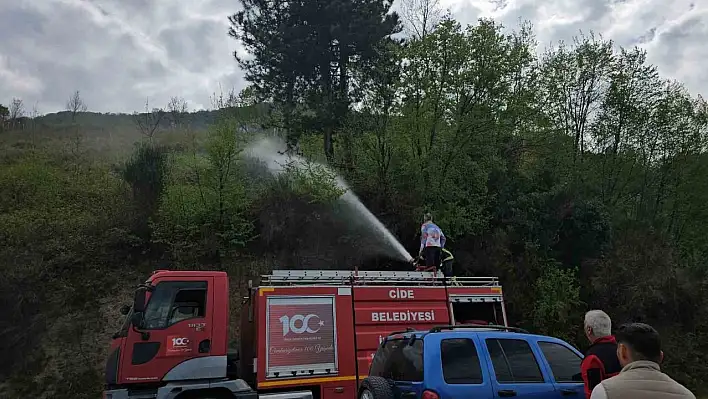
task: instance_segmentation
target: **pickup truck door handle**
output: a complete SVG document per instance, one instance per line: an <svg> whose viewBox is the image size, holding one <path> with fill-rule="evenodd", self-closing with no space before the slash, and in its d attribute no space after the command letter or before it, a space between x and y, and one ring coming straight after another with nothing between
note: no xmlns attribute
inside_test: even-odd
<svg viewBox="0 0 708 399"><path fill-rule="evenodd" d="M561 395L564 396L568 396L577 395L578 393L578 391L569 389L561 389Z"/></svg>
<svg viewBox="0 0 708 399"><path fill-rule="evenodd" d="M515 390L499 390L498 393L499 397L515 397L517 394Z"/></svg>

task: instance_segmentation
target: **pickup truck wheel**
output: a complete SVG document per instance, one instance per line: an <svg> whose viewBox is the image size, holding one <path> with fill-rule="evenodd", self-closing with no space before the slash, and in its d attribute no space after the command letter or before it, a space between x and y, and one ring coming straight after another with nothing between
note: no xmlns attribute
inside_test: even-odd
<svg viewBox="0 0 708 399"><path fill-rule="evenodd" d="M364 379L362 383L362 388L360 392L359 399L394 399L393 390L389 381L381 377L371 376Z"/></svg>

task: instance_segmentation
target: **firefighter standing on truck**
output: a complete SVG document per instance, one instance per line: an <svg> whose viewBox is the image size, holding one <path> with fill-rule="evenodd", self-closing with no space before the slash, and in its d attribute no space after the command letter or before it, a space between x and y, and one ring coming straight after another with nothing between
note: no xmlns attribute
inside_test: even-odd
<svg viewBox="0 0 708 399"><path fill-rule="evenodd" d="M421 228L421 239L419 255L424 259L426 267L432 267L439 268L441 264L441 256L442 248L444 247L446 239L440 227L433 222L431 213L426 213Z"/></svg>

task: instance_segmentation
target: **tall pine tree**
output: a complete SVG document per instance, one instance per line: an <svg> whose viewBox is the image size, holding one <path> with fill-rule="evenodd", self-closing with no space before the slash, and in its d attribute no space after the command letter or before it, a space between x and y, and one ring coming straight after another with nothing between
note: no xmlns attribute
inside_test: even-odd
<svg viewBox="0 0 708 399"><path fill-rule="evenodd" d="M392 36L401 30L397 13L389 13L392 1L370 0L240 0L243 10L230 17L231 28L228 34L242 42L250 57L244 58L235 55L238 63L246 73L245 77L264 100L272 101L282 112L284 126L288 133L288 145L293 147L302 131L315 131L323 134L323 147L328 160L332 162L334 155L333 137L346 119L351 105L357 98L357 81L367 74L361 72L370 67L385 52L377 51L383 42L390 41Z"/></svg>

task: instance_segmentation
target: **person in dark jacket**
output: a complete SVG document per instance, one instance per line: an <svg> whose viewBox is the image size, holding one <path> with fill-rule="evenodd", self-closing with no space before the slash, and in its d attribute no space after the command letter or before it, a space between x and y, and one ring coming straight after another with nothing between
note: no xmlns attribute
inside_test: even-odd
<svg viewBox="0 0 708 399"><path fill-rule="evenodd" d="M611 319L606 313L600 310L592 310L586 313L584 321L584 332L591 344L585 353L585 357L581 364L581 373L584 383L585 397L589 399L594 388L604 380L619 374L622 368L617 357L617 343L614 336L611 335Z"/></svg>

